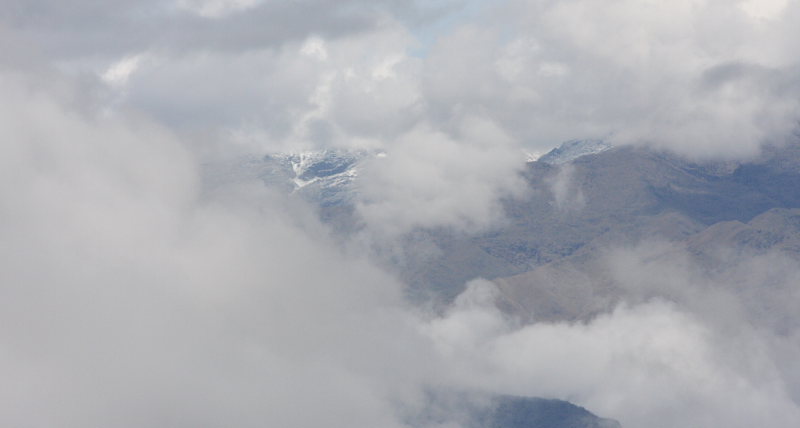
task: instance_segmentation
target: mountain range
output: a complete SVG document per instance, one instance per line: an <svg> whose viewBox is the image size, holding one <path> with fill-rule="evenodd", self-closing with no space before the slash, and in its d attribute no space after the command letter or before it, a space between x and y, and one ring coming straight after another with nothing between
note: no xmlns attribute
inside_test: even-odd
<svg viewBox="0 0 800 428"><path fill-rule="evenodd" d="M791 279L778 275L751 281L741 266L760 257L779 257L791 266L800 263L800 141L765 147L759 157L745 161L706 162L687 159L667 152L632 146L613 147L602 141L568 141L537 160L527 162L521 174L529 189L524 196L501 201L505 220L489 229L468 233L445 228L419 229L400 239L401 256L378 261L408 283L410 299L443 308L463 291L467 281L480 277L493 281L500 291L497 305L508 314L524 321L585 321L616 306L620 302L659 296L679 302L690 298L657 286L634 292L614 269L613 257L626 249L642 259L636 262L680 265L687 272L701 272L702 282L727 284L748 300L745 310L775 331L795 331L797 322L778 315L782 293L790 293ZM345 239L360 229L357 212L359 168L364 161L386 154L363 151L323 151L249 158L227 165L209 165L206 177L212 183L253 178L316 205L320 218ZM570 404L558 401L505 397L475 418L485 427L598 427L617 426ZM758 287L773 287L774 293L762 293Z"/></svg>

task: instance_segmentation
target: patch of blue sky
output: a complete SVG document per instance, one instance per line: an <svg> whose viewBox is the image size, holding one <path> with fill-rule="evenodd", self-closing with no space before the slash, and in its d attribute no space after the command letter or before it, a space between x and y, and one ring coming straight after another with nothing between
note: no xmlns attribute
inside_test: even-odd
<svg viewBox="0 0 800 428"><path fill-rule="evenodd" d="M411 29L417 40L417 44L409 49L409 54L416 57L423 58L427 56L431 49L441 37L450 33L458 26L478 19L486 9L506 0L431 0L429 1L421 1L417 4L431 19L425 20Z"/></svg>

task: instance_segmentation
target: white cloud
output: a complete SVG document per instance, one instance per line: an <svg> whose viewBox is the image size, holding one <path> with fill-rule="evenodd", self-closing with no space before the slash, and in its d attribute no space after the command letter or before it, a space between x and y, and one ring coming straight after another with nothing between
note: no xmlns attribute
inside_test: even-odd
<svg viewBox="0 0 800 428"><path fill-rule="evenodd" d="M177 7L188 10L201 16L207 18L219 18L229 14L244 11L259 4L263 0L177 0Z"/></svg>
<svg viewBox="0 0 800 428"><path fill-rule="evenodd" d="M793 338L768 335L724 299L711 306L704 293L691 291L697 280L680 262L661 263L642 248L609 256L628 286L645 288L654 280L668 282L657 290L677 290L672 303L645 298L583 323L539 323L520 327L492 305L497 292L487 281L474 281L443 316L424 317L404 305L399 283L357 256L341 254L309 212L254 184L204 194L198 186L197 161L189 146L154 124L121 116L103 118L70 109L74 99L63 100L43 87L32 89L33 74L3 73L0 82L5 98L0 104L0 135L5 140L0 158L1 301L0 325L2 397L9 410L0 415L4 425L195 426L209 421L240 426L346 424L350 426L404 426L403 414L424 406L424 391L430 387L565 398L632 427L710 426L796 426L800 413L790 393L798 381L787 372L799 350ZM459 224L479 225L490 218L496 171L475 173L500 141L510 145L510 138L489 122L464 119L457 140L421 130L381 159L395 162L384 168L386 188L397 194L377 205L389 219L418 225ZM755 284L776 266L789 278L797 266L755 258L730 275ZM395 168L424 165L419 183L392 182ZM513 168L512 155L504 156L488 164ZM407 197L420 212L390 204ZM681 296L699 297L695 306L682 304ZM430 198L431 212L414 198ZM437 185L447 192L419 193ZM390 220L380 219L374 224L386 227Z"/></svg>
<svg viewBox="0 0 800 428"><path fill-rule="evenodd" d="M737 2L698 1L650 2L628 1L597 2L578 0L509 2L497 6L487 19L459 27L434 46L426 63L426 95L440 115L468 111L486 115L533 149L545 149L570 138L611 138L615 143L648 144L695 157L745 157L753 155L765 140L779 140L796 128L799 115L796 46L790 46L797 17L794 5L772 9L771 26L742 12ZM727 74L724 82L711 80L716 70L740 67L741 73Z"/></svg>
<svg viewBox="0 0 800 428"><path fill-rule="evenodd" d="M585 205L585 198L581 187L581 183L576 183L573 177L574 171L573 165L568 163L560 166L557 174L547 181L554 198L553 202L558 210L569 211L574 211L581 210Z"/></svg>
<svg viewBox="0 0 800 428"><path fill-rule="evenodd" d="M429 333L435 339L440 353L447 357L452 382L479 390L567 399L589 408L602 415L618 419L625 428L682 426L713 427L721 425L744 428L760 424L778 427L793 427L800 418L800 408L788 393L784 375L775 366L777 354L744 324L736 324L740 330L735 334L665 301L654 300L632 306L622 305L610 313L600 315L590 321L570 323L538 323L518 328L494 307L486 283L474 283L459 299L451 312L431 323Z"/></svg>
<svg viewBox="0 0 800 428"><path fill-rule="evenodd" d="M461 230L477 230L488 227L504 216L499 201L505 197L520 196L524 191L524 184L518 173L526 161L509 137L492 123L478 118L463 118L459 132L453 137L423 125L385 145L386 156L375 160L364 167L358 183L362 201L357 208L370 230L379 234L396 237L415 228L451 227Z"/></svg>
<svg viewBox="0 0 800 428"><path fill-rule="evenodd" d="M301 48L301 53L308 56L316 59L322 61L326 60L328 56L327 50L325 45L325 41L318 37L311 37L306 40Z"/></svg>
<svg viewBox="0 0 800 428"><path fill-rule="evenodd" d="M788 0L745 0L740 3L740 8L748 14L756 18L768 20L779 18L781 13L788 6Z"/></svg>
<svg viewBox="0 0 800 428"><path fill-rule="evenodd" d="M126 56L110 65L101 75L102 80L111 86L120 87L126 85L130 77L140 66L142 62L148 58L146 53Z"/></svg>
<svg viewBox="0 0 800 428"><path fill-rule="evenodd" d="M308 213L255 184L209 196L199 189L196 161L186 146L169 133L145 121L83 115L69 109L70 102L41 89L28 89L31 80L4 73L0 77L4 98L0 105L0 134L2 138L0 234L2 310L0 314L0 371L4 379L0 394L7 406L0 416L3 426L35 424L74 427L90 425L139 426L262 425L315 426L325 423L354 426L402 426L395 414L395 403L416 392L426 367L412 361L424 357L425 339L415 333L413 318L404 310L397 283L367 263L341 255L324 237Z"/></svg>
<svg viewBox="0 0 800 428"><path fill-rule="evenodd" d="M158 52L166 61L130 89L129 105L146 110L169 125L183 130L189 124L200 134L244 128L274 137L296 126L298 119L275 107L287 105L287 111L308 100L304 79L279 79L278 87L247 84L292 73L315 80L294 61L273 64L270 72L254 52L267 56L305 39L301 51L351 79L344 94L359 102L334 108L339 118L314 122L319 135L338 134L337 141L364 137L354 134L368 127L392 130L392 138L423 123L446 124L464 113L489 119L531 150L545 150L567 139L609 137L619 143L649 144L697 157L746 157L754 154L765 140L779 139L795 128L800 111L797 101L797 4L783 0L745 1L687 0L660 2L616 0L602 4L589 0L510 1L471 10L470 2L452 2L440 7L382 2L265 2L250 0L181 1L176 3L203 16L184 15L156 0L135 3L120 0L92 10L93 16L81 17L77 10L46 0L36 0L56 25L45 27L20 14L7 28L60 61L90 66L101 58L117 60L128 52ZM420 43L413 35L425 34L432 27L441 35L437 40L426 40L426 56L410 57L406 54ZM122 62L105 74L108 81L124 81L135 62ZM745 71L722 82L708 82L716 69L740 66ZM196 99L216 91L227 95L224 100ZM382 113L377 119L355 119L374 111ZM199 100L207 113L196 115ZM358 121L358 130L346 128ZM323 64L308 66L317 71Z"/></svg>

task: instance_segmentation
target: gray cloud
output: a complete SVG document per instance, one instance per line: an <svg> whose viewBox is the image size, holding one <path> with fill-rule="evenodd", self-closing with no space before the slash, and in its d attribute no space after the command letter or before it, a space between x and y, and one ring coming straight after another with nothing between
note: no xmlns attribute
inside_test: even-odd
<svg viewBox="0 0 800 428"><path fill-rule="evenodd" d="M554 202L558 210L568 211L581 210L585 205L585 198L582 190L579 184L574 182L573 175L574 171L574 167L569 163L560 166L557 174L547 181L554 198Z"/></svg>
<svg viewBox="0 0 800 428"><path fill-rule="evenodd" d="M455 133L464 117L480 117L495 123L516 141L538 152L570 138L605 138L621 144L647 144L700 158L752 156L765 140L778 140L796 128L799 115L796 46L798 7L792 2L672 2L654 7L627 0L602 5L589 1L513 1L486 7L479 16L468 15L449 23L439 39L430 39L425 30L468 6L469 2L446 2L434 7L405 2L247 1L70 3L41 1L11 3L3 17L4 26L29 48L33 47L65 68L99 73L126 57L145 55L116 103L146 110L165 123L205 134L216 130L283 138L308 119L302 114L290 115L286 112L310 109L312 88L329 87L330 113L314 122L317 129L328 129L317 144L328 145L369 135L384 139L409 131L421 123L435 123L444 132ZM291 52L315 34L331 50L322 65L291 58ZM393 63L394 83L374 85L358 70L384 60ZM408 56L425 43L424 57Z"/></svg>
<svg viewBox="0 0 800 428"><path fill-rule="evenodd" d="M338 36L355 33L370 27L376 22L378 7L371 7L359 1L343 3L324 0L313 0L296 2L270 1L252 2L252 7L236 8L237 2L219 2L220 5L229 5L230 12L214 16L204 16L200 13L205 2L188 2L153 0L134 2L123 0L104 2L82 1L68 3L47 0L25 1L9 0L1 21L8 27L26 36L49 55L61 60L102 56L117 56L145 50L166 50L175 55L197 50L215 50L239 52L254 49L277 46L286 41L300 39L311 33L327 36Z"/></svg>
<svg viewBox="0 0 800 428"><path fill-rule="evenodd" d="M524 183L518 175L523 165L522 156L502 130L490 123L477 118L466 118L457 137L452 137L427 127L421 127L403 135L387 147L386 155L367 164L359 181L362 200L357 207L372 233L397 237L418 228L450 227L466 231L485 229L504 217L499 201L505 197L521 196L524 192Z"/></svg>
<svg viewBox="0 0 800 428"><path fill-rule="evenodd" d="M682 258L654 259L660 248L613 252L608 262L618 279L631 289L631 303L585 323L536 323L522 327L493 307L496 292L490 283L476 280L443 316L423 316L404 304L399 283L356 255L342 254L307 210L253 183L203 194L191 148L164 129L144 120L73 110L69 97L31 83L36 77L3 72L2 114L2 227L2 356L4 423L10 425L39 424L141 426L235 426L347 424L353 426L404 426L404 415L425 406L425 391L433 387L566 398L621 421L627 426L716 426L721 422L743 427L769 420L771 426L794 426L800 414L789 392L797 383L791 369L798 351L793 336L761 333L775 325L763 312L738 312L739 299L717 299L727 278L713 278L709 291L694 286L711 280L696 276ZM796 266L767 258L752 258L740 264L744 284L757 284L778 265L791 272ZM463 133L479 142L493 129L486 124ZM795 307L787 296L779 313ZM733 294L749 301L758 295Z"/></svg>
<svg viewBox="0 0 800 428"><path fill-rule="evenodd" d="M26 90L25 81L3 73L2 174L2 312L0 371L6 381L0 391L5 406L1 418L6 425L221 426L318 426L323 423L362 426L400 426L393 403L416 391L426 367L414 361L425 357L426 341L415 330L413 317L404 308L397 283L362 260L342 256L315 228L312 218L257 186L244 186L215 196L201 194L193 155L170 134L146 122L77 114L63 101L43 89Z"/></svg>
<svg viewBox="0 0 800 428"><path fill-rule="evenodd" d="M796 361L799 352L797 324L792 322L799 297L792 281L799 273L795 262L777 254L724 256L718 262L737 267L714 270L703 268L682 251L668 244L643 243L631 248L612 250L603 258L613 284L627 288L616 309L579 322L537 322L521 326L493 306L499 295L492 282L474 281L447 314L431 323L429 329L441 354L452 358L453 382L483 390L524 395L550 396L571 400L620 421L625 427L726 426L748 427L757 424L785 427L795 426L800 418ZM601 271L594 271L596 288L606 279Z"/></svg>
<svg viewBox="0 0 800 428"><path fill-rule="evenodd" d="M228 11L199 3L6 1L0 20L4 67L0 74L0 284L0 369L3 425L114 426L404 426L403 413L424 406L424 390L432 386L566 398L621 421L627 426L795 426L798 418L797 326L791 323L797 295L787 283L777 283L775 295L760 295L754 286L774 277L797 278L794 264L776 255L730 259L736 268L721 276L702 275L685 255L647 245L612 253L605 263L626 291L626 303L587 322L520 325L493 308L494 288L476 280L444 316L421 314L405 306L400 283L365 260L369 256L337 247L307 208L250 183L209 193L200 187L199 163L237 153L336 147L377 149L387 155L360 170L361 213L374 235L393 238L417 227L488 228L502 216L497 200L523 193L517 173L524 159L519 148L545 149L566 138L606 137L618 143L647 144L698 157L751 156L763 140L778 138L797 125L798 6L765 9L743 2L600 3L579 1L510 1L455 23L419 57L408 52L419 45L415 27L462 5L457 1L432 10L399 2L243 2ZM561 193L564 204L579 203L579 193ZM554 188L557 194L569 184L568 170Z"/></svg>
<svg viewBox="0 0 800 428"><path fill-rule="evenodd" d="M798 115L795 48L786 42L794 39L797 15L796 4L790 3L768 19L748 15L736 2L672 2L656 5L630 1L604 3L570 0L557 2L537 1L510 2L496 8L496 15L453 32L433 49L424 78L436 111L444 116L477 110L493 118L518 138L540 148L571 138L605 138L618 143L648 144L697 157L738 157L752 155L764 140L779 139L795 128ZM709 85L709 78L732 64L741 64L738 76L729 75L724 85Z"/></svg>

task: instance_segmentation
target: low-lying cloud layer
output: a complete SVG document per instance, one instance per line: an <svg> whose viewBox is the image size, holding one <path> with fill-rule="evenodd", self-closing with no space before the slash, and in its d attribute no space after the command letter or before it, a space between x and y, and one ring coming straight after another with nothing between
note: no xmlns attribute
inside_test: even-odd
<svg viewBox="0 0 800 428"><path fill-rule="evenodd" d="M431 327L440 349L454 357L456 381L504 393L568 398L604 415L616 418L626 427L725 426L745 427L761 424L790 427L800 419L800 408L787 391L786 376L775 366L777 353L766 344L763 337L751 331L732 331L749 325L738 320L727 329L713 325L704 317L665 300L653 300L632 306L622 305L611 312L584 323L538 323L514 329L491 305L492 300L485 298L488 284L474 283L459 299L450 315L433 322ZM784 343L797 352L797 344L784 337Z"/></svg>
<svg viewBox="0 0 800 428"><path fill-rule="evenodd" d="M340 255L323 237L314 235L312 217L286 208L286 201L259 186L231 189L224 195L201 196L194 159L176 139L151 124L79 114L41 89L26 87L28 82L3 74L2 233L2 320L3 424L13 426L40 425L79 426L317 426L324 424L364 426L398 426L388 400L425 375L426 367L415 361L425 356L414 352L424 348L402 304L397 283L366 263Z"/></svg>

